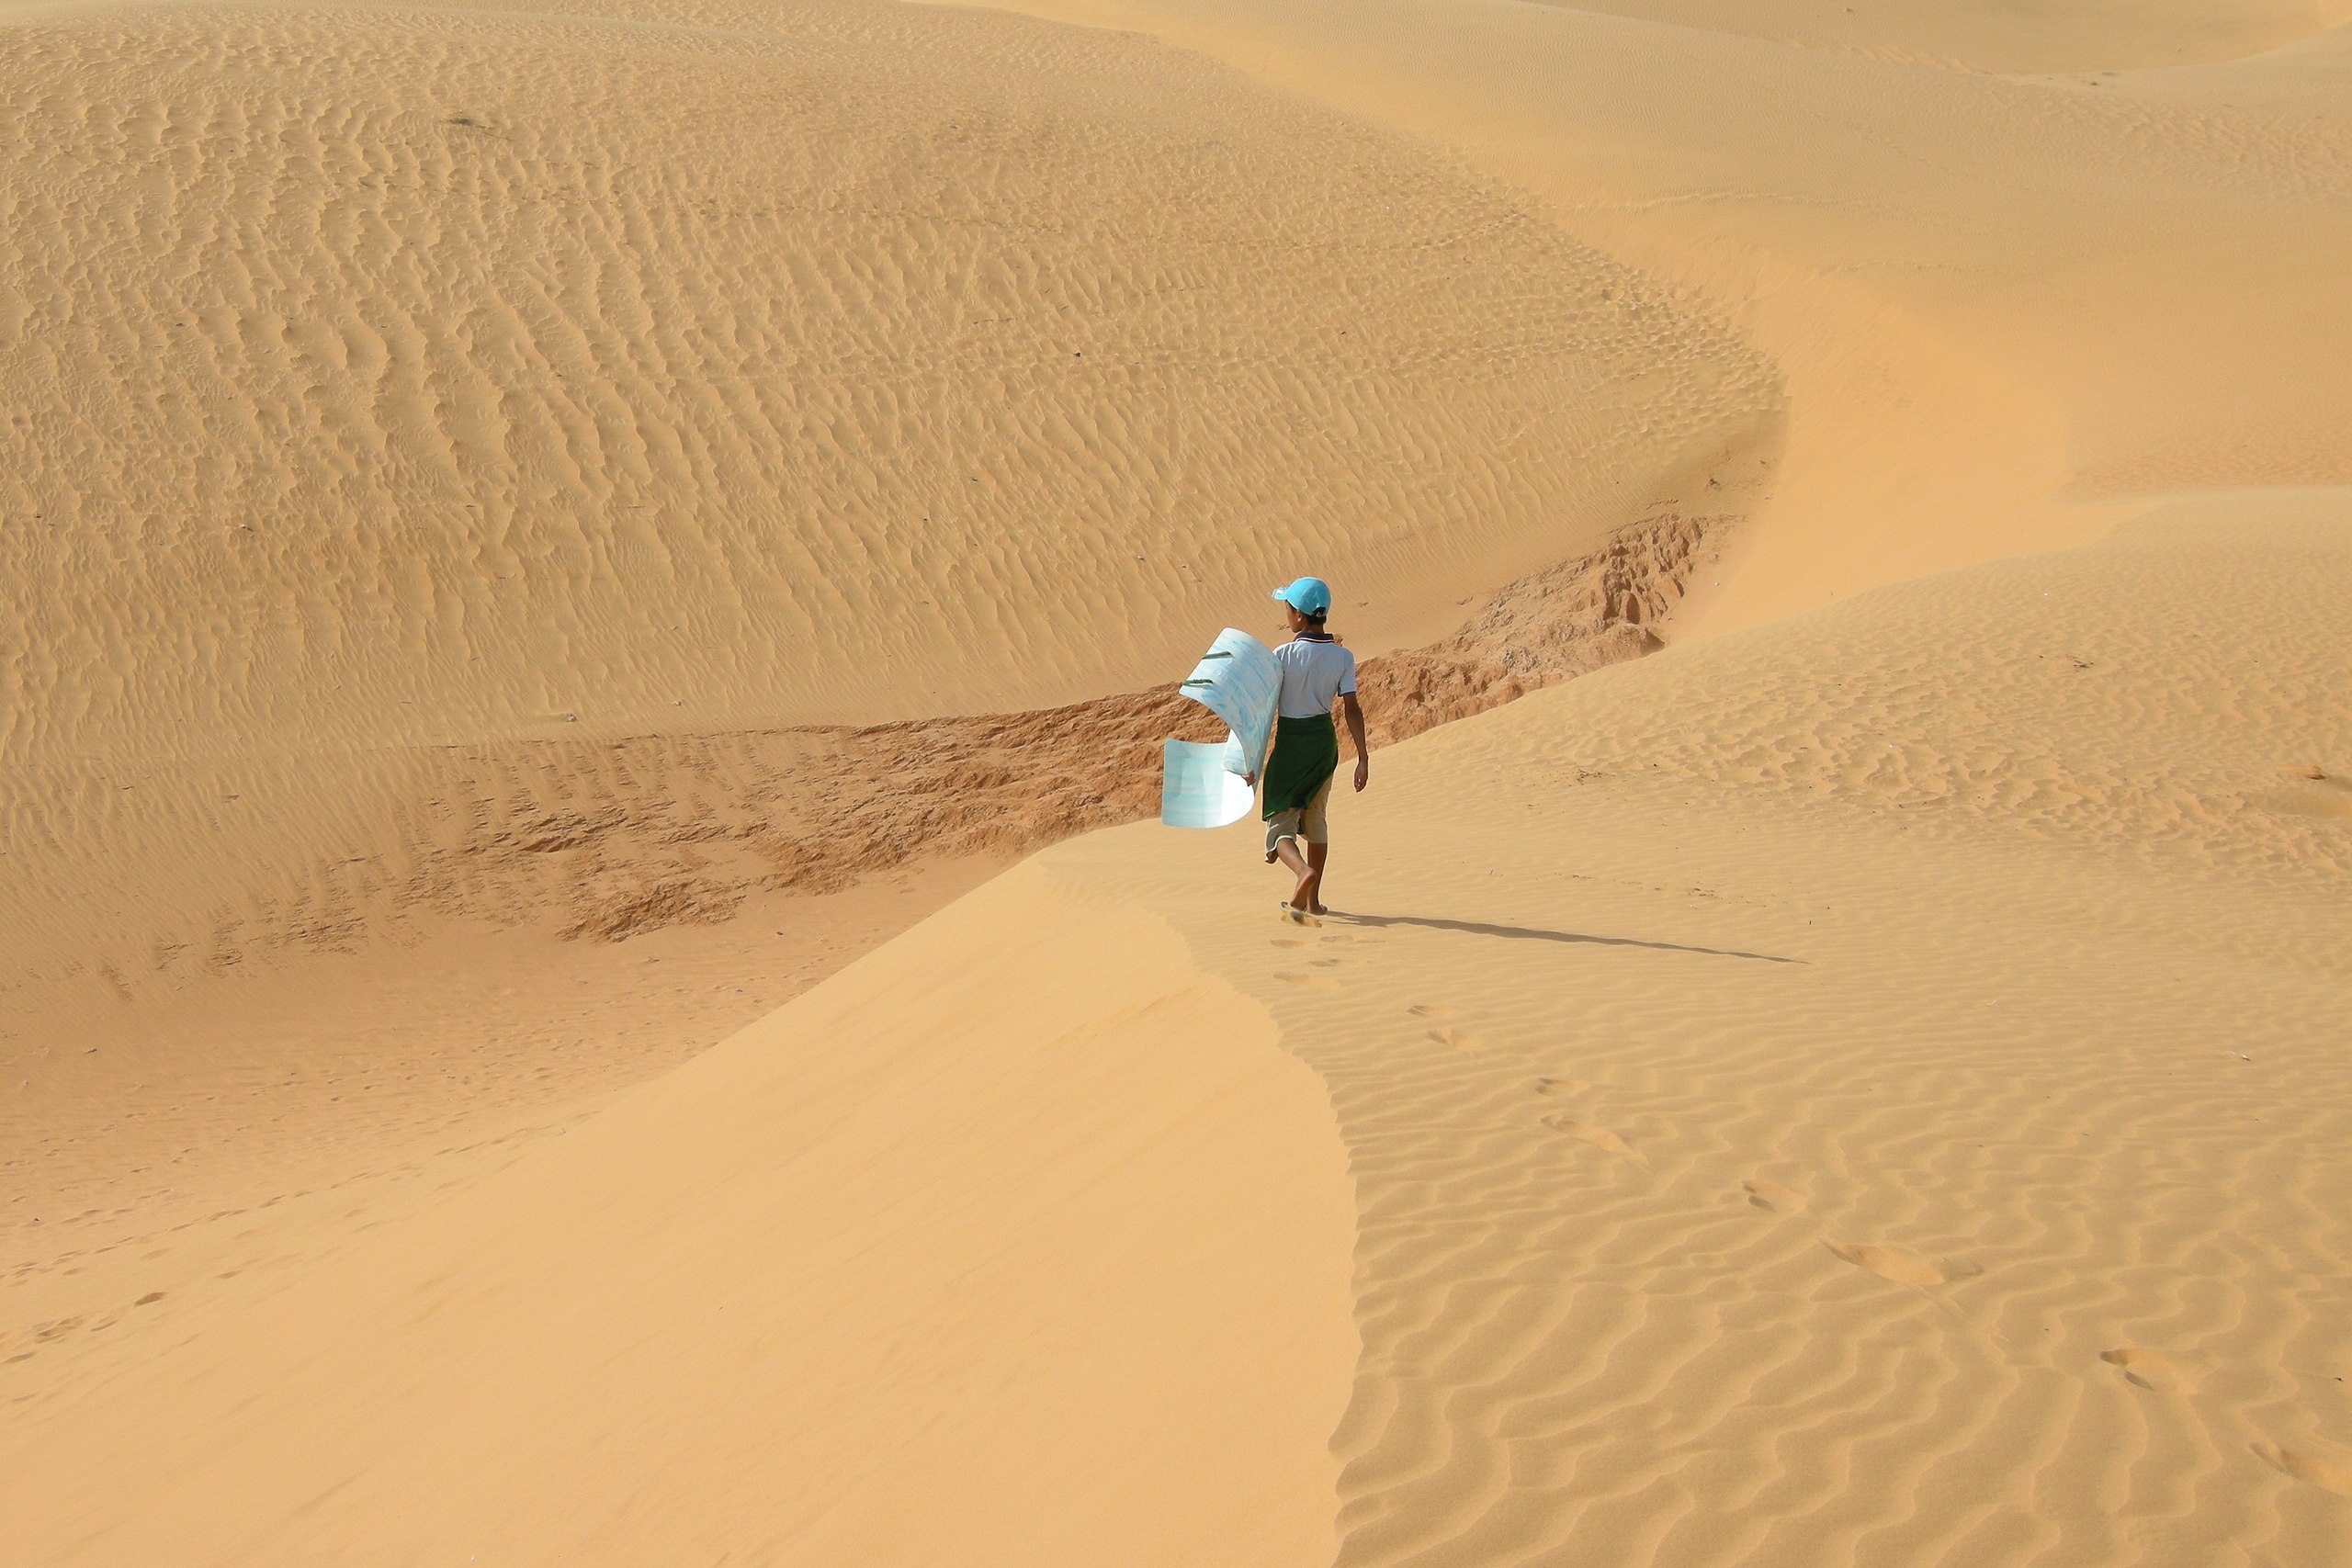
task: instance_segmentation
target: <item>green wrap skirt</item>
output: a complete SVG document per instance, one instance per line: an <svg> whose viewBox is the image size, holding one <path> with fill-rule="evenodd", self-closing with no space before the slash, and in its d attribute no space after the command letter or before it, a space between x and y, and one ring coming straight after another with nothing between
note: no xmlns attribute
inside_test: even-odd
<svg viewBox="0 0 2352 1568"><path fill-rule="evenodd" d="M1261 815L1266 821L1288 811L1304 810L1335 772L1340 759L1334 718L1329 713L1305 718L1278 717L1275 739L1263 780Z"/></svg>

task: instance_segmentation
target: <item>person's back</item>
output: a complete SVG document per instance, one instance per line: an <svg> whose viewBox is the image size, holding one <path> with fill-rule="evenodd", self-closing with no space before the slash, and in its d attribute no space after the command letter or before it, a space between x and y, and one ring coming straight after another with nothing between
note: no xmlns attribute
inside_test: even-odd
<svg viewBox="0 0 2352 1568"><path fill-rule="evenodd" d="M1278 712L1283 718L1306 718L1329 714L1340 694L1354 691L1355 660L1353 654L1324 632L1302 632L1272 651L1283 676Z"/></svg>

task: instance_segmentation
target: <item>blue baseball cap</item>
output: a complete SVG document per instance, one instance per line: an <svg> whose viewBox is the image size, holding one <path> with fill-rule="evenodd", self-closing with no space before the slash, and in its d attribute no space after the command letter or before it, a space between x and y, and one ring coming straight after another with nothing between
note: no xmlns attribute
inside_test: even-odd
<svg viewBox="0 0 2352 1568"><path fill-rule="evenodd" d="M1329 585L1317 577L1302 576L1285 587L1275 589L1270 596L1309 616L1318 616L1327 615L1332 604L1332 595Z"/></svg>

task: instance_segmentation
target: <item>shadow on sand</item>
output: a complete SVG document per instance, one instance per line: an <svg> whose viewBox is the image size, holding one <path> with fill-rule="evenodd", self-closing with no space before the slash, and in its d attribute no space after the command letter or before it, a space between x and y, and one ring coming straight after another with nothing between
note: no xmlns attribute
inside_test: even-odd
<svg viewBox="0 0 2352 1568"><path fill-rule="evenodd" d="M1330 911L1322 917L1326 923L1379 928L1404 926L1520 940L1636 948L1723 957L1773 964L1805 964L1805 960L1736 950L1724 950L1676 943L1560 931L1535 928L1427 917Z"/></svg>

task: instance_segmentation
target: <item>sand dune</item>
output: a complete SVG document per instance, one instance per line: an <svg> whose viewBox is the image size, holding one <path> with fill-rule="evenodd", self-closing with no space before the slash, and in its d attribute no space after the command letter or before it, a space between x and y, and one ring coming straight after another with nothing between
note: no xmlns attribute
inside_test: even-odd
<svg viewBox="0 0 2352 1568"><path fill-rule="evenodd" d="M0 20L0 1560L31 1563L495 1562L2328 1564L2352 1554L2346 925L2352 856L2352 16L2336 4L1736 6L1702 0L1024 0L1018 6L600 4L556 8L42 6ZM1165 682L1303 564L1334 579L1382 750L1370 793L1342 801L1329 920L1277 921L1253 840L1114 825L1149 812L1156 739L1204 723Z"/></svg>
<svg viewBox="0 0 2352 1568"><path fill-rule="evenodd" d="M795 1560L919 1563L1061 1560L1299 1562L1330 1551L1329 1433L1355 1350L1347 1311L1348 1188L1317 1085L1275 1042L1264 1012L1193 964L1166 924L1024 870L937 917L936 940L979 948L1008 927L1030 931L1032 963L979 964L944 984L924 942L886 948L758 1027L361 1248L282 1269L141 1294L111 1321L80 1325L74 1371L15 1408L1 1441L13 1561L207 1562ZM250 1217L280 1248L329 1247L344 1217L302 1208ZM959 1019L1016 1010L1035 1023L1023 1054L956 1027ZM1123 983L1108 994L1092 979L1115 964Z"/></svg>

